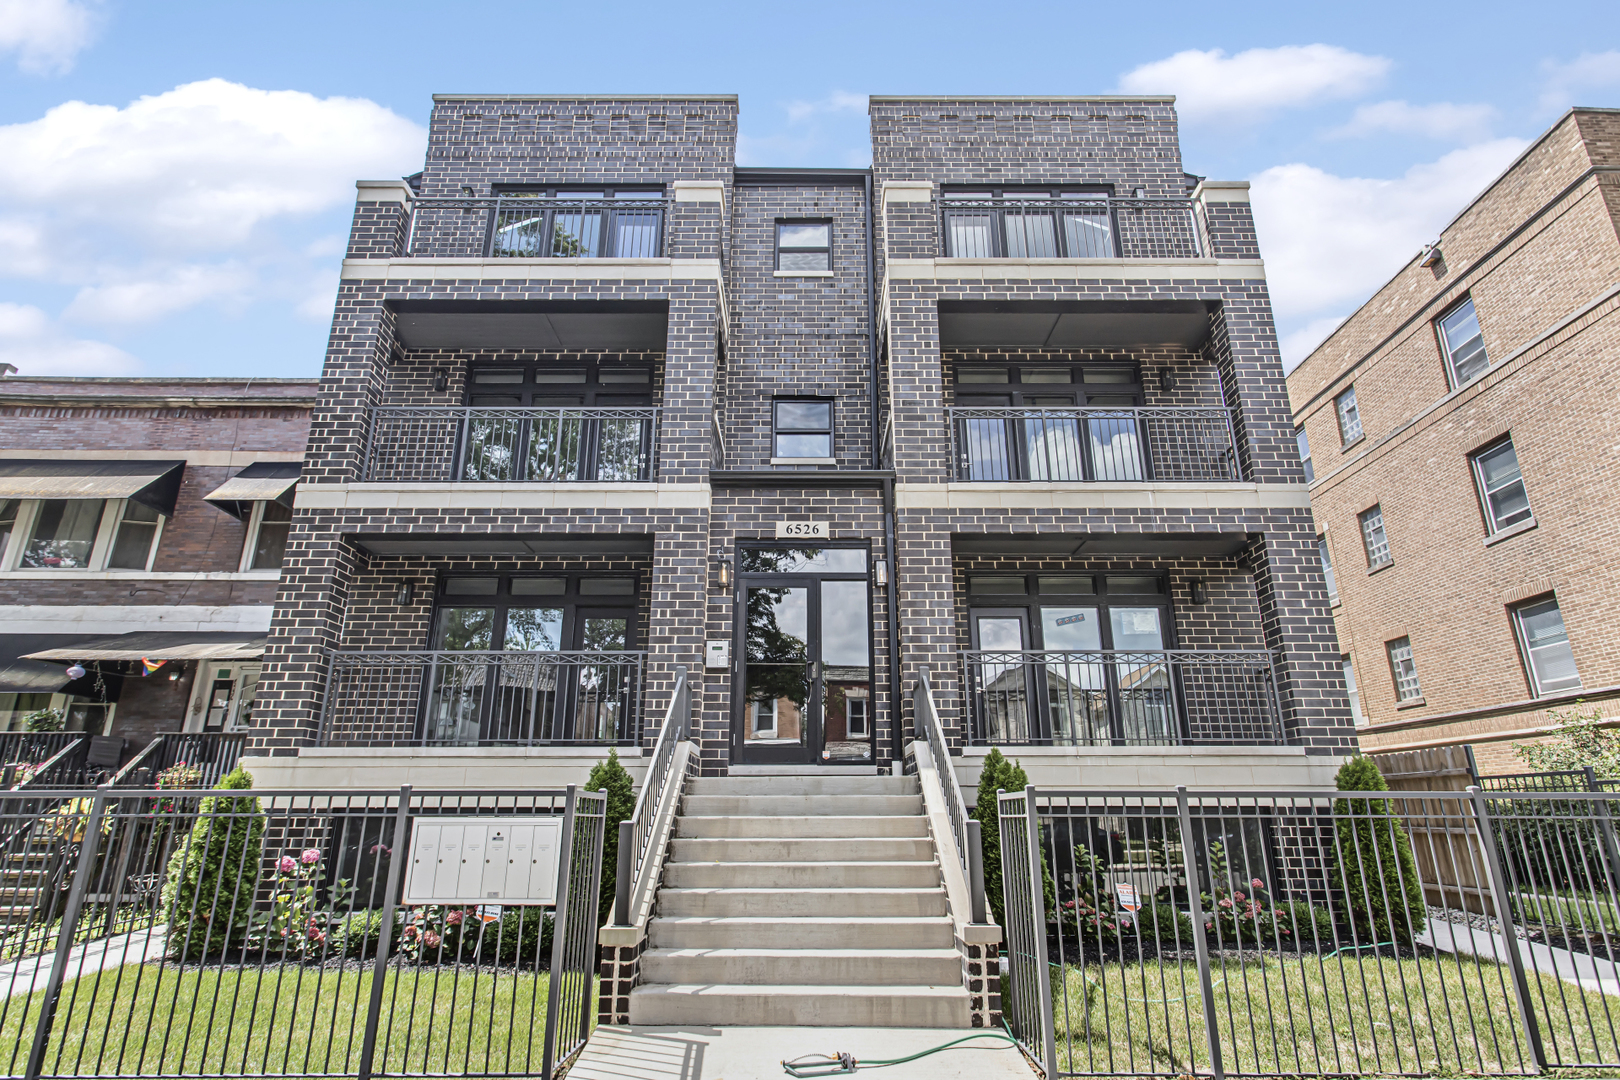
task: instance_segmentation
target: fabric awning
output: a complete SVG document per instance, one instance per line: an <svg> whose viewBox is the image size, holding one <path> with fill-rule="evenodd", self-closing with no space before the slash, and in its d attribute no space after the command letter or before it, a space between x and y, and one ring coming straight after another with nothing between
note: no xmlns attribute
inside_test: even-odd
<svg viewBox="0 0 1620 1080"><path fill-rule="evenodd" d="M85 638L77 635L7 635L0 635L0 693L60 693L71 681L67 675L63 664L21 658L24 653L38 649L43 645L62 647Z"/></svg>
<svg viewBox="0 0 1620 1080"><path fill-rule="evenodd" d="M295 488L302 470L302 462L253 462L205 497L205 501L241 520L246 520L250 515L253 501L278 502L289 507L293 506Z"/></svg>
<svg viewBox="0 0 1620 1080"><path fill-rule="evenodd" d="M84 640L70 645L54 647L29 653L22 659L63 661L136 660L144 658L155 660L254 660L262 656L266 638L264 634L253 635L225 632L140 632Z"/></svg>
<svg viewBox="0 0 1620 1080"><path fill-rule="evenodd" d="M163 460L61 461L37 459L0 459L0 498L47 499L128 499L149 507L166 516L173 515L185 465L185 461Z"/></svg>

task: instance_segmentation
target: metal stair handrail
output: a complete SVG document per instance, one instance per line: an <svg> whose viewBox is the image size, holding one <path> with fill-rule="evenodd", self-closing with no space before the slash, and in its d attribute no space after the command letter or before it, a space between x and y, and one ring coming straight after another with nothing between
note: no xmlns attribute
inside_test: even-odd
<svg viewBox="0 0 1620 1080"><path fill-rule="evenodd" d="M687 667L676 666L676 681L669 708L664 718L634 810L629 818L619 823L613 923L621 926L630 924L632 898L641 894L641 876L652 861L648 857L654 827L669 799L678 797L685 770L673 769L678 743L685 739L691 710L691 699Z"/></svg>
<svg viewBox="0 0 1620 1080"><path fill-rule="evenodd" d="M915 726L928 745L939 775L958 857L969 886L972 911L972 922L983 923L987 919L982 857L981 824L969 817L959 779L952 765L948 746L933 700L928 668L920 668L913 696Z"/></svg>

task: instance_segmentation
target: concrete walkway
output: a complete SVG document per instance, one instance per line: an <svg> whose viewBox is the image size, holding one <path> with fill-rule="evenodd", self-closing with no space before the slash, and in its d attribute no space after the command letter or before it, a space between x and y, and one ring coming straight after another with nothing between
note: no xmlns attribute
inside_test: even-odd
<svg viewBox="0 0 1620 1080"><path fill-rule="evenodd" d="M569 1080L780 1080L786 1076L780 1061L815 1053L851 1052L858 1058L897 1058L974 1033L970 1030L800 1027L764 1027L632 1026L596 1028L587 1046L568 1072ZM856 1074L883 1080L1028 1080L1037 1074L1017 1049L1006 1042L985 1038L906 1064Z"/></svg>
<svg viewBox="0 0 1620 1080"><path fill-rule="evenodd" d="M130 963L137 963L158 957L164 950L166 939L166 925L90 942L74 947L70 954L64 977L69 980ZM0 966L0 999L44 989L48 982L55 954L53 950Z"/></svg>
<svg viewBox="0 0 1620 1080"><path fill-rule="evenodd" d="M1620 963L1533 942L1520 940L1521 952L1527 968L1550 974L1585 989L1620 996ZM1417 940L1441 951L1472 956L1507 963L1507 944L1503 935L1486 930L1430 918L1425 933L1417 936Z"/></svg>

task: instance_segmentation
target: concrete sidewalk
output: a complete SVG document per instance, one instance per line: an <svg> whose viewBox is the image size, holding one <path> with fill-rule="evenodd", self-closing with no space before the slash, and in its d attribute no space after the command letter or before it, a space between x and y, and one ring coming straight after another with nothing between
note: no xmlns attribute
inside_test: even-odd
<svg viewBox="0 0 1620 1080"><path fill-rule="evenodd" d="M160 926L102 939L73 947L64 972L69 980L131 963L138 963L161 956L166 943L167 927ZM0 999L44 989L47 985L55 954L54 949L10 964L0 965Z"/></svg>
<svg viewBox="0 0 1620 1080"><path fill-rule="evenodd" d="M940 1028L914 1029L801 1027L731 1027L632 1026L598 1028L568 1074L569 1080L778 1080L787 1076L780 1061L815 1053L851 1052L858 1058L896 1058L972 1034L972 1030ZM1037 1074L1015 1047L1003 1041L985 1038L910 1063L875 1070L868 1075L885 1080L1028 1080Z"/></svg>
<svg viewBox="0 0 1620 1080"><path fill-rule="evenodd" d="M1534 942L1520 940L1521 952L1527 967L1551 975L1585 989L1620 996L1620 963ZM1416 940L1442 951L1474 956L1503 963L1507 963L1507 941L1500 933L1430 918L1425 933L1416 936Z"/></svg>

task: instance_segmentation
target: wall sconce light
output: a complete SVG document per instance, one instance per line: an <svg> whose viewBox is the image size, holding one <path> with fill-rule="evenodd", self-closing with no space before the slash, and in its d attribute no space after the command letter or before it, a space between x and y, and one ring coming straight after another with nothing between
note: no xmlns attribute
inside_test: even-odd
<svg viewBox="0 0 1620 1080"><path fill-rule="evenodd" d="M414 601L414 582L407 580L400 582L396 596L396 605L403 607L411 606Z"/></svg>
<svg viewBox="0 0 1620 1080"><path fill-rule="evenodd" d="M886 587L888 583L888 576L887 561L883 559L875 560L873 567L874 575L874 585L878 587Z"/></svg>
<svg viewBox="0 0 1620 1080"><path fill-rule="evenodd" d="M1141 199L1145 198L1145 188L1138 187L1134 191L1134 198Z"/></svg>
<svg viewBox="0 0 1620 1080"><path fill-rule="evenodd" d="M470 197L475 195L475 189L469 185L463 185L461 190L464 195Z"/></svg>
<svg viewBox="0 0 1620 1080"><path fill-rule="evenodd" d="M1201 579L1195 579L1190 582L1191 601L1195 605L1202 605L1208 603L1208 595L1205 581Z"/></svg>
<svg viewBox="0 0 1620 1080"><path fill-rule="evenodd" d="M449 373L447 369L441 368L435 371L433 388L435 392L442 393L448 390Z"/></svg>
<svg viewBox="0 0 1620 1080"><path fill-rule="evenodd" d="M1175 385L1175 379L1171 369L1167 368L1160 369L1158 382L1160 391L1166 393L1173 392Z"/></svg>
<svg viewBox="0 0 1620 1080"><path fill-rule="evenodd" d="M178 666L172 668L168 674L168 680L172 682L178 681L181 676L181 672Z"/></svg>
<svg viewBox="0 0 1620 1080"><path fill-rule="evenodd" d="M1420 266L1424 268L1431 268L1440 264L1443 260L1443 255L1437 243L1425 246L1420 254Z"/></svg>
<svg viewBox="0 0 1620 1080"><path fill-rule="evenodd" d="M733 574L733 565L730 556L720 556L718 560L717 573L717 581L721 591L728 591L732 588Z"/></svg>

